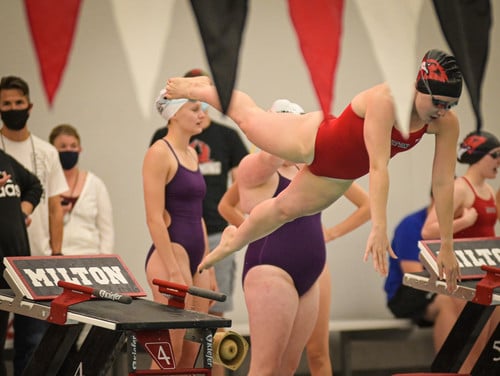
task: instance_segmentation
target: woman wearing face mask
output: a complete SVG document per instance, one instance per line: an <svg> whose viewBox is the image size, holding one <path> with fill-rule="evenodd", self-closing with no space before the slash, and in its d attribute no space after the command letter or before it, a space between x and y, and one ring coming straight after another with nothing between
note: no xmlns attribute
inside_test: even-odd
<svg viewBox="0 0 500 376"><path fill-rule="evenodd" d="M51 132L49 138L50 143L58 150L61 163L69 189L61 195L61 202L64 212L64 228L62 252L65 255L81 255L108 254L114 252L114 232L111 201L105 185L102 180L91 172L78 169L78 158L81 151L80 137L76 129L72 125L63 124L55 127Z"/></svg>

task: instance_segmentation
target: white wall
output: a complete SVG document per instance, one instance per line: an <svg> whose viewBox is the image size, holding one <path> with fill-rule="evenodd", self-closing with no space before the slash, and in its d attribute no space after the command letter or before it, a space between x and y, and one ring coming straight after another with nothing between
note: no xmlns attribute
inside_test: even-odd
<svg viewBox="0 0 500 376"><path fill-rule="evenodd" d="M46 139L52 127L62 122L69 122L80 129L84 149L80 163L103 178L111 192L116 230L116 249L146 290L144 259L151 242L145 222L142 194L141 169L143 157L153 131L163 123L157 114L144 118L135 99L132 82L109 2L100 0L87 0L82 2L81 14L70 60L52 110L47 107L21 1L0 1L0 75L18 74L29 82L35 106L28 126L36 134ZM237 88L247 91L264 108L276 99L286 97L299 103L308 111L318 108L306 68L296 44L295 35L290 23L285 1L252 0L240 58ZM386 309L382 278L374 272L371 263L361 262L370 225L366 225L357 231L329 245L328 260L333 278L332 316L337 318L356 317L389 317ZM334 113L339 113L354 94L382 80L367 34L354 3L346 0L342 48L336 81ZM430 185L430 172L433 143L432 137L426 137L414 151L399 156L390 163L391 185L388 215L390 236L394 227L403 216L427 204ZM181 75L192 67L208 68L188 1L177 0L157 86L151 94L151 103L167 77ZM498 95L500 48L492 48L499 45L500 30L493 28L490 57L483 90L484 128L500 134ZM431 48L450 49L445 44L430 1L425 4L421 20L418 49L419 55ZM457 110L461 123L461 137L476 126L466 92ZM347 215L353 208L347 201L341 200L323 213L325 225L332 225ZM246 320L246 315L238 275L237 308L227 316L236 321ZM493 2L494 20L500 16L500 8ZM367 189L366 177L359 181ZM145 32L144 43L148 43L148 36ZM499 187L498 179L492 184Z"/></svg>

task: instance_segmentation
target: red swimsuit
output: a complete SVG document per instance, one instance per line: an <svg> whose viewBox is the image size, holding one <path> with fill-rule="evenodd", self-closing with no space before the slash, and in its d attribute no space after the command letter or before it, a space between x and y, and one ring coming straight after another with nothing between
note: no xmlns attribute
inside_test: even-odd
<svg viewBox="0 0 500 376"><path fill-rule="evenodd" d="M497 219L497 212L495 200L492 194L489 199L483 199L478 196L472 185L463 175L462 178L469 186L474 193L475 197L472 207L476 209L478 215L476 221L473 225L454 234L454 239L463 238L486 237L495 237L495 226Z"/></svg>
<svg viewBox="0 0 500 376"><path fill-rule="evenodd" d="M321 124L318 130L315 143L315 157L309 168L312 173L318 176L352 180L361 177L369 172L369 157L366 148L363 135L364 119L355 114L350 104L338 118L330 117L326 118ZM400 152L406 151L410 149L418 143L423 135L427 130L427 124L419 130L410 134L408 139L405 139L397 129L393 126L391 137L391 157Z"/></svg>

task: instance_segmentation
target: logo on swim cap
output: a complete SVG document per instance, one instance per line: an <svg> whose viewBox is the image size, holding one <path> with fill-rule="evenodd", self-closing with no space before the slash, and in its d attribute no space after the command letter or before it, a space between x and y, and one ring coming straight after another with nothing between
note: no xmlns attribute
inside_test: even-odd
<svg viewBox="0 0 500 376"><path fill-rule="evenodd" d="M419 92L426 94L431 94L429 90L435 95L441 95L456 98L460 97L462 89L462 74L454 57L442 51L436 50L430 50L425 55L422 61L417 77L416 87Z"/></svg>
<svg viewBox="0 0 500 376"><path fill-rule="evenodd" d="M419 79L432 80L443 82L448 82L448 77L443 67L437 61L433 59L426 60L428 61L423 61L421 65L421 69L419 73Z"/></svg>
<svg viewBox="0 0 500 376"><path fill-rule="evenodd" d="M473 164L480 160L493 149L500 147L500 142L495 135L485 131L478 132L472 132L468 134L460 145L457 155L457 159L460 163Z"/></svg>

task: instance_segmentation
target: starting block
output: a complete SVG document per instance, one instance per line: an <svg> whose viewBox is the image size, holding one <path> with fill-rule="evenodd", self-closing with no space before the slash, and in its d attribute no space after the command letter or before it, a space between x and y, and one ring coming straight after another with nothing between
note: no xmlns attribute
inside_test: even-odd
<svg viewBox="0 0 500 376"><path fill-rule="evenodd" d="M126 342L127 347L129 375L151 374L162 375L201 374L210 376L213 363L213 341L217 328L231 327L231 320L184 309L184 297L187 293L216 300L225 299L225 295L198 288L179 285L169 287L169 294L176 295L175 304L164 305L145 299L145 293L118 255L99 255L90 257L79 256L21 257L4 257L5 270L4 276L11 289L0 290L0 309L50 322L50 326L26 369L24 374L81 375L105 375ZM186 339L199 343L202 368L177 369L169 335L170 329L187 329ZM138 345L142 346L159 366L161 370L137 370ZM75 345L82 329L82 324L91 324L91 329L78 350Z"/></svg>
<svg viewBox="0 0 500 376"><path fill-rule="evenodd" d="M437 374L457 372L473 346L496 306L500 305L500 237L490 238L458 239L454 240L454 250L460 265L462 279L458 284L457 289L451 293L447 291L445 281L439 279L436 260L440 245L440 241L420 241L419 246L421 250L420 259L426 270L419 273L406 273L403 280L403 284L420 290L447 295L466 300L466 304L445 342L431 365L431 371ZM471 373L472 376L500 375L500 325L498 325L485 346Z"/></svg>

